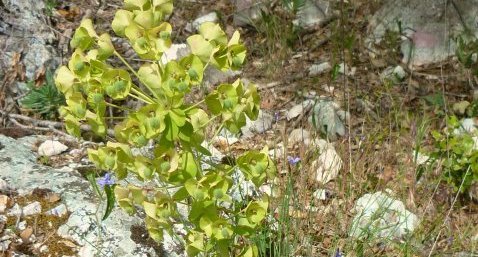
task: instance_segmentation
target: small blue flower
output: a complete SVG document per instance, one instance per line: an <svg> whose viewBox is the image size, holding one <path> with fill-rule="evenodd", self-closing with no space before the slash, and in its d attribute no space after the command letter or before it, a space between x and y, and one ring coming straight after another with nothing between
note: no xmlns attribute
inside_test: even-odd
<svg viewBox="0 0 478 257"><path fill-rule="evenodd" d="M344 257L343 253L338 249L337 249L335 253L334 257Z"/></svg>
<svg viewBox="0 0 478 257"><path fill-rule="evenodd" d="M275 122L278 122L280 118L280 116L279 112L275 112L274 114L274 118Z"/></svg>
<svg viewBox="0 0 478 257"><path fill-rule="evenodd" d="M107 185L112 185L116 182L115 181L111 173L106 173L103 178L98 179L98 184L103 188Z"/></svg>
<svg viewBox="0 0 478 257"><path fill-rule="evenodd" d="M289 163L289 164L294 165L295 165L301 161L302 160L298 157L296 157L288 156L287 159Z"/></svg>

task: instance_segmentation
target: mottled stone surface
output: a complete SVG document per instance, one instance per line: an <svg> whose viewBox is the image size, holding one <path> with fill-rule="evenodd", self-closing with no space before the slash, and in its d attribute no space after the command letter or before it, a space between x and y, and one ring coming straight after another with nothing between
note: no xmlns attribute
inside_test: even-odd
<svg viewBox="0 0 478 257"><path fill-rule="evenodd" d="M478 36L478 0L460 1L453 1L453 4L446 1L424 0L420 1L412 0L385 0L383 6L374 15L371 19L369 25L369 43L382 41L387 30L392 31L399 31L399 22L405 37L401 45L403 57L403 62L417 66L438 62L444 60L455 53L456 46L454 42L453 38L463 33L466 26L473 35Z"/></svg>
<svg viewBox="0 0 478 257"><path fill-rule="evenodd" d="M26 78L30 80L34 78L35 72L44 67L54 69L60 62L55 44L55 36L52 29L48 25L46 19L48 18L43 13L44 5L44 1L24 0L0 0L0 17L0 47L3 53L0 59L0 78L2 74L11 65L13 54L18 53L22 54L21 62L25 68L25 72Z"/></svg>
<svg viewBox="0 0 478 257"><path fill-rule="evenodd" d="M62 200L71 214L66 224L60 227L58 232L61 236L72 239L81 245L80 256L95 256L98 252L103 256L158 256L153 248L136 243L131 238L131 227L136 224L141 224L141 219L137 217L131 217L127 215L119 208L115 208L108 219L101 221L101 216L104 211L104 205L97 211L98 206L96 198L92 191L88 181L83 178L78 172L68 167L60 169L55 169L37 164L35 154L28 145L29 140L17 140L0 135L0 143L5 147L0 150L0 164L1 168L0 177L21 194L26 194L37 188L45 188L50 189L61 196Z"/></svg>

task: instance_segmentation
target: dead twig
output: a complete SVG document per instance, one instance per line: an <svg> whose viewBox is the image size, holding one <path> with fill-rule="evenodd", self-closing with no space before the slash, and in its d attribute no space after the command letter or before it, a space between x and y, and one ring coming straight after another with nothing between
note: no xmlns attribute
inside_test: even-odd
<svg viewBox="0 0 478 257"><path fill-rule="evenodd" d="M17 126L26 129L33 129L39 131L47 131L52 132L56 134L70 138L73 137L58 129L62 129L65 126L63 122L59 122L44 120L40 120L36 119L26 116L18 114L14 114L10 113L0 110L0 114L7 117L13 123ZM87 132L92 130L91 126L83 123L80 127L81 131ZM108 136L114 137L114 132L112 129L108 129L107 132ZM32 125L26 125L19 122L18 120L22 120L22 121L30 123Z"/></svg>

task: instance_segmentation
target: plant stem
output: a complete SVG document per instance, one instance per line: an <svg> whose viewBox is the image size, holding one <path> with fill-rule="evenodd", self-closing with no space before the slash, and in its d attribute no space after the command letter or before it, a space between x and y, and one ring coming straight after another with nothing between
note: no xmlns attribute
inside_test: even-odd
<svg viewBox="0 0 478 257"><path fill-rule="evenodd" d="M187 112L196 107L205 102L204 98L203 100L200 101L189 107L184 110L186 112Z"/></svg>
<svg viewBox="0 0 478 257"><path fill-rule="evenodd" d="M125 107L120 106L107 102L106 101L106 105L109 106L113 107L126 111L131 111L133 110Z"/></svg>
<svg viewBox="0 0 478 257"><path fill-rule="evenodd" d="M143 84L152 94L155 98L159 99L159 98L155 91L151 88L145 83L142 80L138 74L130 65L115 49L114 53L128 68ZM152 99L148 97L152 102L154 102L153 99Z"/></svg>
<svg viewBox="0 0 478 257"><path fill-rule="evenodd" d="M137 86L133 84L133 88L132 86L131 91L138 95L136 99L139 99L146 103L154 103L153 99L152 99L141 91Z"/></svg>

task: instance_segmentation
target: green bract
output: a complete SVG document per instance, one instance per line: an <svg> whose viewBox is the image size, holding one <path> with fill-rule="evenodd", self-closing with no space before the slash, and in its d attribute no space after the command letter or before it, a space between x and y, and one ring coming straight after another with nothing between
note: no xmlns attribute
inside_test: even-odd
<svg viewBox="0 0 478 257"><path fill-rule="evenodd" d="M206 163L205 157L212 154L204 147L207 127L212 123L222 125L215 129L225 128L237 134L248 118L254 120L258 117L260 99L254 84L246 85L239 79L231 84L221 84L201 101L195 103L187 100L194 87L201 85L207 65L211 65L220 70L240 69L245 59L246 50L237 31L229 39L219 25L211 23L201 24L199 34L190 36L187 40L192 53L182 58L164 63L160 62L162 55L171 45L171 25L163 20L172 13L172 0L125 0L123 10L117 10L111 27L118 36L126 38L139 57L146 61L135 71L115 49L108 34L97 34L91 20L85 19L76 31L71 42L74 51L67 66L63 66L58 69L55 81L57 87L65 96L67 105L59 109L69 134L81 136L81 125L89 125L93 133L101 137L114 136L105 146L88 150L89 159L100 169L114 172L120 183L107 190L114 190L119 206L132 215L138 207L144 209L146 226L153 240L161 242L164 233L173 234L173 224L182 223L188 233L182 239L185 245L185 251L191 256L259 256L252 238L262 224L267 212L269 199L264 195L243 200L231 197L231 191L238 186L233 179L233 174L240 172L258 188L275 173L275 167L266 150L247 152L238 157L236 166ZM143 182L155 181L156 188L128 184L124 179L131 176ZM108 57L116 56L126 67L111 67ZM132 100L141 102L137 110L121 106L124 102ZM126 117L106 117L112 113L106 108L118 108ZM178 205L186 206L187 213L179 214ZM151 145L150 151L136 149Z"/></svg>

